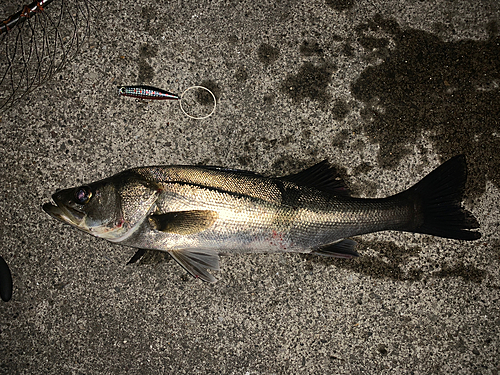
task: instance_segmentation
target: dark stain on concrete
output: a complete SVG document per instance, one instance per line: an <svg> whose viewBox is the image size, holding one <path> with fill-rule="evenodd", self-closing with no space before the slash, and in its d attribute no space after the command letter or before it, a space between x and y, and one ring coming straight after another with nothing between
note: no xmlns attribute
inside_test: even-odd
<svg viewBox="0 0 500 375"><path fill-rule="evenodd" d="M362 163L353 169L353 175L365 174L372 170L374 167L371 165L365 162Z"/></svg>
<svg viewBox="0 0 500 375"><path fill-rule="evenodd" d="M144 59L149 58L155 57L157 55L158 51L158 47L154 45L144 44L140 47L140 57Z"/></svg>
<svg viewBox="0 0 500 375"><path fill-rule="evenodd" d="M497 262L498 261L500 261L500 239L492 239L490 242L491 245L493 249L494 254L495 254Z"/></svg>
<svg viewBox="0 0 500 375"><path fill-rule="evenodd" d="M147 59L151 58L156 56L158 52L158 47L153 45L143 44L140 48L139 53L138 70L138 83L150 83L154 79L155 75L155 71L148 62Z"/></svg>
<svg viewBox="0 0 500 375"><path fill-rule="evenodd" d="M340 12L351 9L353 8L355 4L355 0L326 0L326 4L330 7L336 11Z"/></svg>
<svg viewBox="0 0 500 375"><path fill-rule="evenodd" d="M499 28L498 23L496 20L492 20L487 23L486 27L485 27L487 32L491 39L492 36L493 37L497 36L499 33Z"/></svg>
<svg viewBox="0 0 500 375"><path fill-rule="evenodd" d="M140 59L138 64L139 68L138 78L138 82L143 83L150 83L154 78L155 74L154 70L145 60L141 59Z"/></svg>
<svg viewBox="0 0 500 375"><path fill-rule="evenodd" d="M441 278L452 277L460 277L467 281L479 283L486 277L487 273L486 271L477 268L471 265L466 265L460 262L460 263L451 266L449 265L442 265L441 270L432 274L433 276Z"/></svg>
<svg viewBox="0 0 500 375"><path fill-rule="evenodd" d="M350 110L348 105L345 100L340 99L336 99L333 104L331 110L334 119L337 120L342 120L349 114Z"/></svg>
<svg viewBox="0 0 500 375"><path fill-rule="evenodd" d="M268 44L261 44L258 49L257 51L257 55L260 61L265 65L269 65L275 62L278 58L280 53L278 48L272 46Z"/></svg>
<svg viewBox="0 0 500 375"><path fill-rule="evenodd" d="M272 105L274 102L276 95L273 93L269 94L267 94L263 96L263 101L265 105Z"/></svg>
<svg viewBox="0 0 500 375"><path fill-rule="evenodd" d="M198 103L202 105L209 106L207 105L213 106L214 101L212 95L205 90L200 89L195 92L195 97ZM214 95L217 101L220 100L221 90L217 83L211 80L203 80L200 85L209 89Z"/></svg>
<svg viewBox="0 0 500 375"><path fill-rule="evenodd" d="M285 80L281 86L281 91L291 97L296 102L300 102L307 97L313 100L319 101L321 103L326 104L330 97L326 90L332 79L332 75L335 68L333 65L327 63L320 65L315 65L309 62L305 62L301 67L296 75L289 75Z"/></svg>
<svg viewBox="0 0 500 375"><path fill-rule="evenodd" d="M346 129L344 129L339 132L333 137L331 142L333 147L343 149L348 141L351 135L351 132Z"/></svg>
<svg viewBox="0 0 500 375"><path fill-rule="evenodd" d="M254 137L252 137L245 141L244 145L244 149L245 153L249 153L255 148L256 138Z"/></svg>
<svg viewBox="0 0 500 375"><path fill-rule="evenodd" d="M248 80L248 73L244 66L239 66L236 70L235 74L234 75L234 79L238 82L242 83Z"/></svg>
<svg viewBox="0 0 500 375"><path fill-rule="evenodd" d="M436 35L417 29L402 29L396 21L376 16L373 20L356 28L361 45L367 49L368 56L384 59L380 65L367 67L352 85L352 95L366 106L362 114L365 120L364 131L371 141L380 145L379 162L383 167L390 168L395 167L405 155L413 152L413 146L424 131L428 133L435 149L443 161L461 152L467 155L469 167L469 178L468 195L479 196L484 192L486 180L490 180L498 187L500 183L500 153L492 153L491 150L500 148L500 134L497 109L500 105L500 39L497 35L498 29L495 22L490 22L487 27L489 38L484 41L463 40L452 42L444 42ZM377 37L372 36L373 31L377 33Z"/></svg>
<svg viewBox="0 0 500 375"><path fill-rule="evenodd" d="M304 56L311 56L316 55L321 56L325 55L323 49L319 46L318 42L312 42L304 41L300 47L299 49L301 54Z"/></svg>
<svg viewBox="0 0 500 375"><path fill-rule="evenodd" d="M350 43L347 42L342 45L341 53L347 57L353 57L354 55L354 49Z"/></svg>
<svg viewBox="0 0 500 375"><path fill-rule="evenodd" d="M443 264L439 266L441 270L437 272L429 272L424 275L424 271L417 269L404 270L405 266L408 262L408 258L418 256L422 249L417 246L412 246L408 248L399 246L391 242L383 241L364 241L359 239L355 239L358 243L357 250L361 255L359 258L349 259L325 258L320 256L305 254L301 254L301 257L312 262L312 265L317 262L324 262L335 265L337 267L376 278L384 279L384 278L402 281L419 281L428 277L446 278L451 277L460 277L467 281L479 283L487 276L487 272L470 265L465 265L461 262L454 265ZM378 252L379 256L369 256L363 255L364 250L369 248Z"/></svg>
<svg viewBox="0 0 500 375"><path fill-rule="evenodd" d="M412 256L416 256L420 253L421 249L415 246L410 248L400 247L391 242L381 241L366 241L355 239L358 243L357 250L361 255L359 258L351 259L324 258L324 257L306 254L301 256L313 262L326 262L334 265L340 268L345 269L376 278L386 278L405 281L419 281L422 277L422 270L412 270L409 272L405 272L402 267L407 263L407 259ZM370 256L362 255L364 249L368 248L377 251L380 256Z"/></svg>
<svg viewBox="0 0 500 375"><path fill-rule="evenodd" d="M382 356L386 356L388 354L387 347L385 344L379 344L377 348L377 350Z"/></svg>
<svg viewBox="0 0 500 375"><path fill-rule="evenodd" d="M156 7L146 6L141 9L141 17L143 20L142 25L144 28L144 30L153 36L159 37L164 30L167 23L163 22L158 22L159 15Z"/></svg>
<svg viewBox="0 0 500 375"><path fill-rule="evenodd" d="M387 47L389 43L389 39L383 38L379 38L368 36L359 36L358 41L362 47L368 50L380 49L385 48Z"/></svg>
<svg viewBox="0 0 500 375"><path fill-rule="evenodd" d="M238 156L237 159L238 163L244 167L250 166L252 162L252 158L250 156L246 156L240 155L242 156Z"/></svg>
<svg viewBox="0 0 500 375"><path fill-rule="evenodd" d="M238 36L234 34L229 36L228 37L228 43L229 43L234 46L238 44L239 42Z"/></svg>

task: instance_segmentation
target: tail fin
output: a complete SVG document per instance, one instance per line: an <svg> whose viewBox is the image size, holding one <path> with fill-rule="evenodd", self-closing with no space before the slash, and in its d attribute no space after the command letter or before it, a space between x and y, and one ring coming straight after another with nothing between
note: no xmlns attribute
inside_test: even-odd
<svg viewBox="0 0 500 375"><path fill-rule="evenodd" d="M467 175L465 155L458 155L449 160L430 173L414 186L401 194L406 199L411 199L414 203L416 215L415 224L411 231L417 233L429 234L442 237L463 240L475 240L481 237L481 233L468 230L479 228L479 224L473 215L461 207Z"/></svg>

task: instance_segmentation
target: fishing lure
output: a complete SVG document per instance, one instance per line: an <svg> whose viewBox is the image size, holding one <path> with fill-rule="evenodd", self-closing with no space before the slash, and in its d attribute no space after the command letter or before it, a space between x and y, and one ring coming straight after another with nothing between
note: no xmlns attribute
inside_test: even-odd
<svg viewBox="0 0 500 375"><path fill-rule="evenodd" d="M180 96L163 90L148 86L144 86L119 86L119 94L122 96L127 96L139 99L164 100L178 100L182 112L188 117L197 120L208 118L214 113L217 105L217 100L214 93L208 88L201 86L192 86L186 89ZM199 116L188 113L183 106L184 97L187 92L194 89L199 89L207 91L212 96L214 103L212 110L209 114Z"/></svg>
<svg viewBox="0 0 500 375"><path fill-rule="evenodd" d="M156 88L148 86L119 86L119 94L123 96L127 96L136 98L140 99L163 100L179 100L180 98L178 95Z"/></svg>

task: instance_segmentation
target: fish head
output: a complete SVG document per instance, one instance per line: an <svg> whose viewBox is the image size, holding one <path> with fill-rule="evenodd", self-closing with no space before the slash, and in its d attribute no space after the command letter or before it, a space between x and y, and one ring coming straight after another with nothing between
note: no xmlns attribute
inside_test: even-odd
<svg viewBox="0 0 500 375"><path fill-rule="evenodd" d="M43 205L43 210L54 218L71 225L94 236L107 239L114 242L120 242L142 223L150 212L161 190L155 184L141 179L136 176L122 173L111 178L85 185L58 191L52 195L52 199L55 204L47 203Z"/></svg>

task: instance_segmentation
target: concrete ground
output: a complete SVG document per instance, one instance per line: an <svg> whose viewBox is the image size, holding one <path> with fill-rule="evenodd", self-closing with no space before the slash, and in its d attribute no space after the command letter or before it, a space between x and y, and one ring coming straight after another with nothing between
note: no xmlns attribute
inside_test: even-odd
<svg viewBox="0 0 500 375"><path fill-rule="evenodd" d="M426 374L498 374L500 370L500 124L500 6L498 1L329 0L309 1L155 1L109 0L95 3L91 38L79 55L42 87L0 115L1 254L10 266L14 282L12 301L0 303L0 374ZM360 258L348 261L301 255L241 255L223 258L219 281L213 286L192 278L165 254L150 252L138 264L126 265L136 250L94 238L50 218L41 208L55 190L90 182L135 166L166 164L209 164L250 170L270 175L290 174L325 158L342 169L355 196L384 197L409 187L442 162L459 153L466 154L470 171L465 206L478 217L483 238L471 243L428 236L387 232L358 237ZM117 85L148 84L178 93L195 84L210 87L217 97L217 112L206 120L193 120L181 113L177 102L141 102L118 96ZM199 94L193 110L210 111L209 98Z"/></svg>

